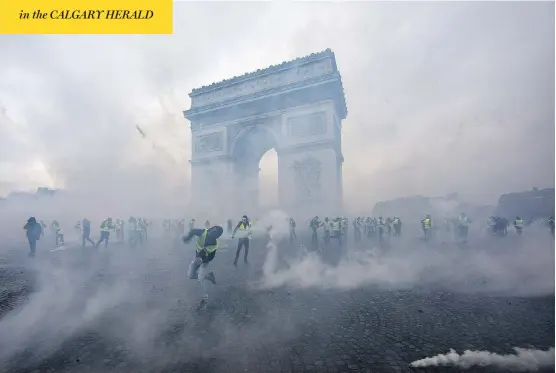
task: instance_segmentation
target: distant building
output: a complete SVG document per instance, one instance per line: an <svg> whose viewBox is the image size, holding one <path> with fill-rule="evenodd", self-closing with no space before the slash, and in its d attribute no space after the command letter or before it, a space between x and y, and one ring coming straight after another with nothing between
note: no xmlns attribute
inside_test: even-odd
<svg viewBox="0 0 556 373"><path fill-rule="evenodd" d="M512 219L518 216L529 222L539 219L546 219L551 216L554 216L555 206L555 188L540 189L534 188L532 190L523 192L505 194L500 197L498 203L496 210L496 215L503 216Z"/></svg>
<svg viewBox="0 0 556 373"><path fill-rule="evenodd" d="M444 197L410 196L387 201L382 201L375 204L372 216L376 217L380 216L387 217L397 216L403 219L422 219L424 215L429 214L435 219L445 219L454 218L462 212L474 218L485 217L491 214L495 206L479 206L462 201L457 193L451 193Z"/></svg>
<svg viewBox="0 0 556 373"><path fill-rule="evenodd" d="M43 196L52 196L56 194L56 193L60 191L57 189L53 189L45 187L39 187L36 192L36 195Z"/></svg>
<svg viewBox="0 0 556 373"><path fill-rule="evenodd" d="M10 193L3 201L16 201L36 199L41 198L46 196L49 197L60 194L62 191L58 189L54 189L43 187L39 187L35 193L22 191L15 191Z"/></svg>

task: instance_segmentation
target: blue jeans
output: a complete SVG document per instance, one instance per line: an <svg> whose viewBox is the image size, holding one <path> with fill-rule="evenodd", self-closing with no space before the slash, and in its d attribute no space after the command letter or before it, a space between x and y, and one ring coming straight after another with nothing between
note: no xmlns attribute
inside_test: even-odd
<svg viewBox="0 0 556 373"><path fill-rule="evenodd" d="M28 237L28 240L30 248L30 254L31 256L35 256L36 248L36 244L37 240L36 238Z"/></svg>

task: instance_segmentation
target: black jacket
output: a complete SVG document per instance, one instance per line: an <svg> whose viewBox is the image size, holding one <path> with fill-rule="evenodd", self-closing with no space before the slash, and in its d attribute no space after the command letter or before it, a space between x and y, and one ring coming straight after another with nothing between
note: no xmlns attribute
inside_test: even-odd
<svg viewBox="0 0 556 373"><path fill-rule="evenodd" d="M38 240L40 237L42 232L42 228L40 224L36 222L27 222L24 227L28 239L33 239Z"/></svg>

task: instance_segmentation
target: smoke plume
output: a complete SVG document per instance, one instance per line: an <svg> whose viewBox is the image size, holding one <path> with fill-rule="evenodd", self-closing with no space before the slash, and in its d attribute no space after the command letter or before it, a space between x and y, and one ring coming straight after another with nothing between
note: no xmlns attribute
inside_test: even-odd
<svg viewBox="0 0 556 373"><path fill-rule="evenodd" d="M481 367L494 366L508 371L519 372L533 372L543 368L553 366L555 358L555 351L553 347L546 350L531 349L515 347L515 354L511 354L503 355L487 351L477 351L467 350L461 355L452 349L448 353L426 358L412 362L410 366L416 368L421 368L433 366L453 366L465 369L469 369L473 367Z"/></svg>
<svg viewBox="0 0 556 373"><path fill-rule="evenodd" d="M401 237L391 241L391 246L385 249L369 241L359 246L350 241L345 249L339 249L334 241L327 247L319 246L325 251L308 251L303 247L293 248L294 252L282 253L280 242L288 238L288 223L284 212L274 212L264 219L268 225L273 226L261 283L262 288L274 288L284 286L348 290L366 286L375 286L388 289L409 289L419 286L430 286L458 292L485 293L495 293L509 295L529 295L554 294L554 252L551 248L552 242L544 227L537 225L529 226L527 236L519 240L512 239L502 240L487 236L476 227L471 231L469 247L463 249L447 239L441 242L443 236L439 232L437 244L425 245L416 237ZM338 258L337 263L326 260L332 254ZM298 226L298 230L304 230L304 226Z"/></svg>

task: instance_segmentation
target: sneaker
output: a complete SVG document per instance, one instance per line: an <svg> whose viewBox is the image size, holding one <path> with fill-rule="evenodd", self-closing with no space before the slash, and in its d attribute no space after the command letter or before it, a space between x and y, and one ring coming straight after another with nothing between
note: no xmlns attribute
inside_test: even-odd
<svg viewBox="0 0 556 373"><path fill-rule="evenodd" d="M199 306L198 306L196 311L198 312L203 310L207 308L206 307L208 302L206 299L202 299L200 302Z"/></svg>
<svg viewBox="0 0 556 373"><path fill-rule="evenodd" d="M214 284L216 284L215 277L214 273L212 272L211 272L205 277Z"/></svg>

